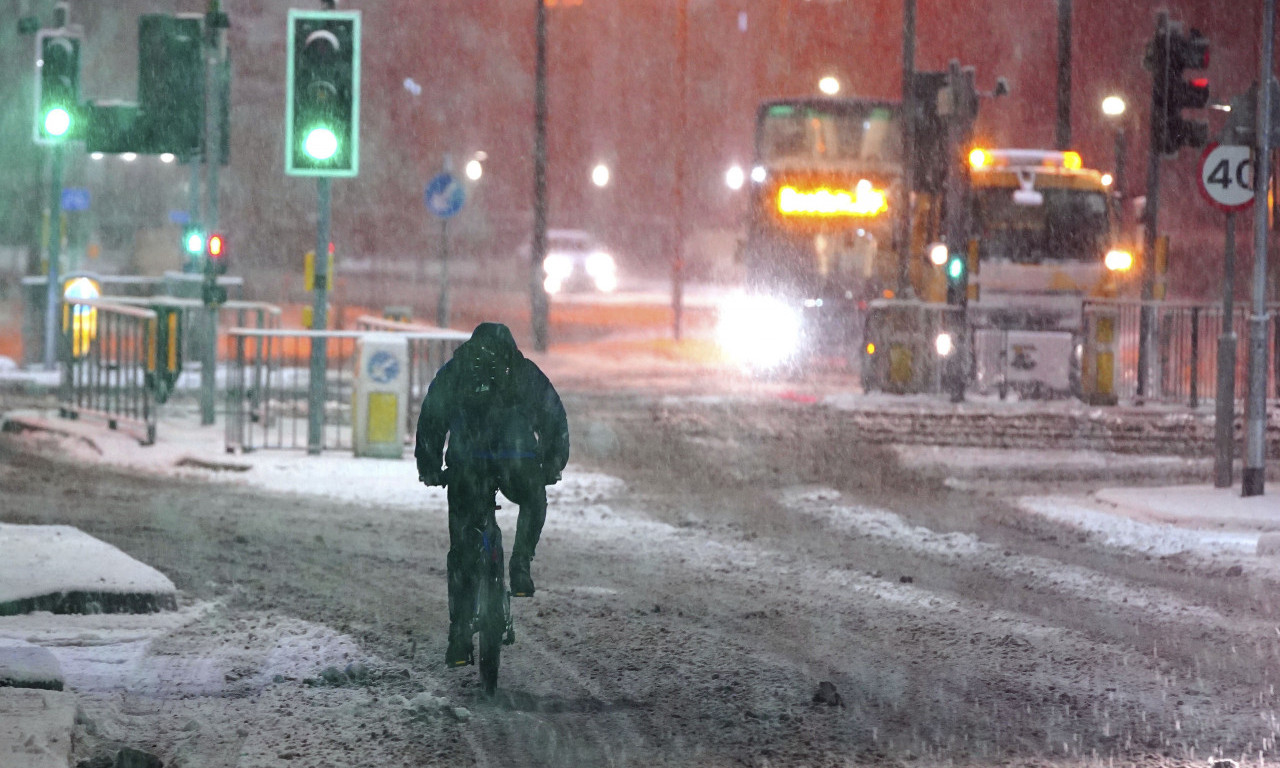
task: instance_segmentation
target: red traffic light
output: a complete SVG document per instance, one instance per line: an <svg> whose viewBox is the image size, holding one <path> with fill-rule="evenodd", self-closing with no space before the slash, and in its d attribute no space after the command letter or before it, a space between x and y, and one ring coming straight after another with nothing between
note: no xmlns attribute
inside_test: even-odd
<svg viewBox="0 0 1280 768"><path fill-rule="evenodd" d="M223 236L215 233L210 235L207 242L207 253L206 268L209 274L225 274L227 270L227 245Z"/></svg>

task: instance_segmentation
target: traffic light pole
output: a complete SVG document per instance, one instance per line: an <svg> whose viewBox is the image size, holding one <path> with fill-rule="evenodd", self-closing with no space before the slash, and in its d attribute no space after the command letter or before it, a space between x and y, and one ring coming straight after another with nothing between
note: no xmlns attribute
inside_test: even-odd
<svg viewBox="0 0 1280 768"><path fill-rule="evenodd" d="M1165 118L1161 113L1168 97L1166 93L1154 100L1150 116L1150 134L1145 206L1143 211L1144 233L1142 256L1142 273L1137 382L1137 399L1139 403L1152 395L1151 368L1154 340L1154 308L1150 303L1154 297L1155 261L1159 199L1160 156L1167 142ZM1162 11L1157 14L1157 23L1154 41L1159 51L1168 51L1169 20L1166 12ZM1157 56L1154 65L1159 71L1152 71L1154 88L1168 87L1168 58L1166 53Z"/></svg>
<svg viewBox="0 0 1280 768"><path fill-rule="evenodd" d="M222 83L226 50L224 30L211 23L208 35L211 56L207 58L205 127L203 157L207 170L208 200L207 237L219 231L219 180L221 136L221 101L223 93ZM202 348L200 404L202 426L215 423L215 402L218 336L218 305L206 302L203 312L204 342ZM210 284L205 292L206 297L213 295L217 277L212 265L206 264L204 280ZM210 0L208 18L212 19L220 10L220 0Z"/></svg>
<svg viewBox="0 0 1280 768"><path fill-rule="evenodd" d="M65 147L62 142L51 144L51 169L48 204L49 208L47 231L47 279L44 352L44 365L47 370L52 370L56 367L59 335L59 315L61 299L60 290L60 219Z"/></svg>
<svg viewBox="0 0 1280 768"><path fill-rule="evenodd" d="M1252 287L1252 312L1249 319L1248 391L1246 404L1245 459L1242 477L1242 497L1259 496L1264 494L1266 449L1267 317L1266 307L1269 195L1271 176L1271 149L1270 142L1272 99L1269 84L1273 57L1275 0L1265 0L1264 7L1259 83L1256 116L1256 143L1254 159L1254 265Z"/></svg>
<svg viewBox="0 0 1280 768"><path fill-rule="evenodd" d="M311 345L308 405L308 454L317 455L322 451L323 443L325 387L325 377L327 354L324 332L327 328L328 244L330 240L331 182L330 177L320 176L317 180L318 199L317 238L315 265L313 315Z"/></svg>

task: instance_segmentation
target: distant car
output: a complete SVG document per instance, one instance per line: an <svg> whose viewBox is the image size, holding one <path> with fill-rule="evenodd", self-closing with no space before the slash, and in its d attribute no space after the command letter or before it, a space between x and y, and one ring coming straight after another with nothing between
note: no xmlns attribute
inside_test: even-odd
<svg viewBox="0 0 1280 768"><path fill-rule="evenodd" d="M580 291L613 292L618 286L617 264L614 257L608 248L587 231L566 229L549 229L547 233L547 254L543 262L544 278L544 287L548 294L555 294Z"/></svg>

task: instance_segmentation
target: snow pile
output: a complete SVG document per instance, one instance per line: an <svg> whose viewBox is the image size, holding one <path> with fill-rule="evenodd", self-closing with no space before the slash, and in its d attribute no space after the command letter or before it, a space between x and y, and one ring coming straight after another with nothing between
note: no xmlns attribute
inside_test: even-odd
<svg viewBox="0 0 1280 768"><path fill-rule="evenodd" d="M842 535L873 538L904 552L973 563L975 567L989 571L1007 583L1016 583L1044 591L1065 593L1078 600L1095 601L1123 607L1125 611L1140 610L1163 616L1196 617L1206 626L1225 625L1225 619L1213 609L1189 603L1170 592L1154 588L1139 589L1093 570L1036 556L1008 554L1000 547L961 532L941 533L909 523L891 511L841 503L838 490L805 488L784 494L782 501L790 508L818 519ZM1186 531L1191 535L1179 540L1186 548L1197 548L1202 555L1220 554L1212 548L1229 539L1229 535ZM1090 520L1101 532L1126 527L1124 518L1106 517ZM1251 553L1256 545L1256 534L1251 545L1240 549L1239 554ZM1040 499L1023 499L1034 512ZM934 593L925 592L931 601L939 599Z"/></svg>
<svg viewBox="0 0 1280 768"><path fill-rule="evenodd" d="M1181 528L1164 523L1147 522L1129 517L1112 505L1104 505L1079 497L1042 496L1021 498L1017 502L1022 509L1078 528L1088 533L1107 546L1126 549L1152 556L1168 556L1183 552L1208 559L1223 555L1252 555L1257 551L1258 533L1243 531L1218 531ZM1146 494L1150 489L1134 489L1140 493Z"/></svg>
<svg viewBox="0 0 1280 768"><path fill-rule="evenodd" d="M0 561L0 604L13 601L75 591L94 593L133 593L174 595L175 587L171 580L156 570L126 555L118 549L69 526L37 526L0 523L0 551L6 554Z"/></svg>
<svg viewBox="0 0 1280 768"><path fill-rule="evenodd" d="M61 669L55 657L46 649L22 640L0 637L0 687L10 686L61 689L63 680Z"/></svg>

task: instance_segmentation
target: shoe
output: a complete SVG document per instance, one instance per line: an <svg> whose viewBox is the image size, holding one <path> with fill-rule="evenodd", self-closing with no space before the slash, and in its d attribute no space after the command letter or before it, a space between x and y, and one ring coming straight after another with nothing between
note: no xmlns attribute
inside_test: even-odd
<svg viewBox="0 0 1280 768"><path fill-rule="evenodd" d="M451 627L449 641L446 653L446 665L451 668L465 666L473 664L472 652L472 636L464 631L456 631Z"/></svg>
<svg viewBox="0 0 1280 768"><path fill-rule="evenodd" d="M512 596L521 597L532 596L536 590L530 574L530 557L513 554L510 561L510 590Z"/></svg>

